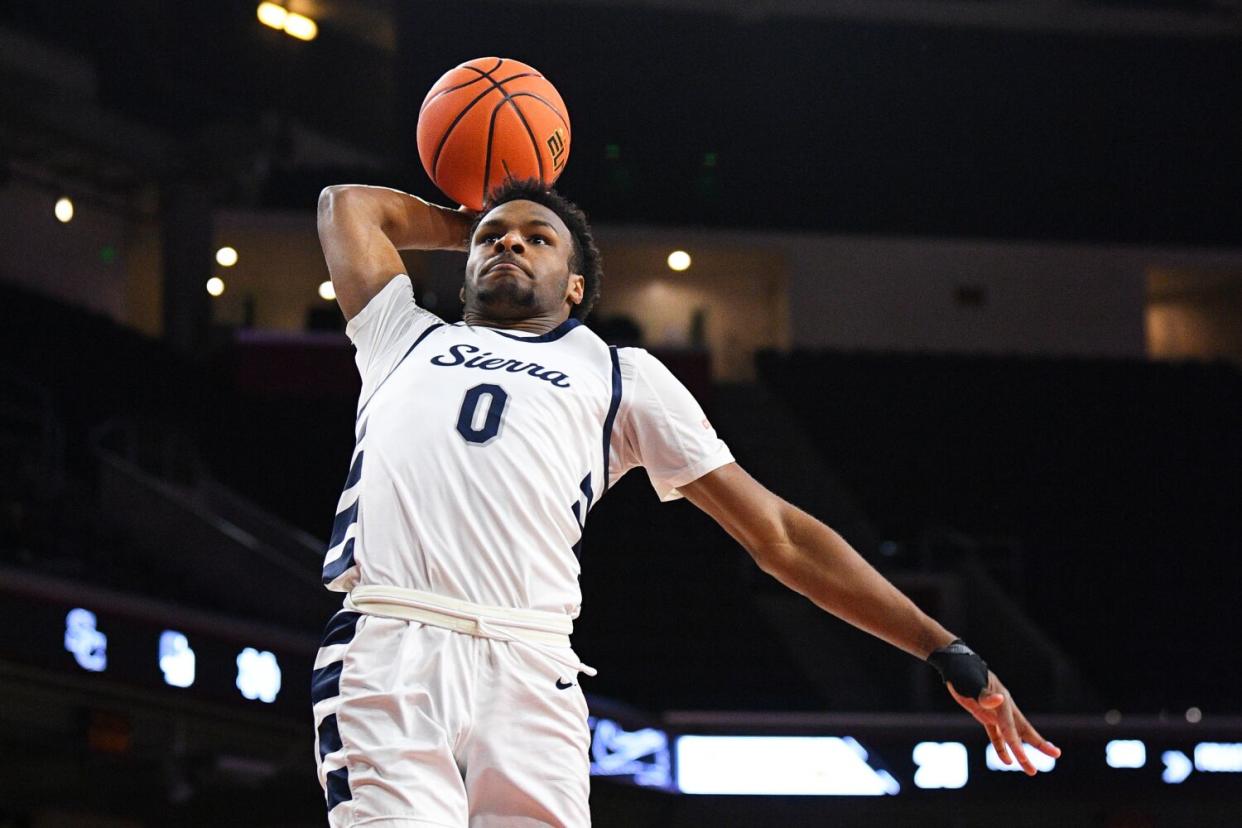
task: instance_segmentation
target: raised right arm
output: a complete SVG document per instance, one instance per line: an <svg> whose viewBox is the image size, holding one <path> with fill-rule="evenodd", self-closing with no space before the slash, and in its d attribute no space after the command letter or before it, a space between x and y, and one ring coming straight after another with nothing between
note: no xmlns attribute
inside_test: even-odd
<svg viewBox="0 0 1242 828"><path fill-rule="evenodd" d="M393 189L363 185L333 185L322 190L318 203L318 233L338 302L346 319L353 319L395 275L406 271L398 251L404 249L433 250L467 250L467 235L473 219L471 214L442 207Z"/></svg>

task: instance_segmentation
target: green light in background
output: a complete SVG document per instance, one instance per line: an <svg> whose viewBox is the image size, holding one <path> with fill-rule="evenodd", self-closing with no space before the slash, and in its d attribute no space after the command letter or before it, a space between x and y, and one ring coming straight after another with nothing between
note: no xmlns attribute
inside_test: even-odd
<svg viewBox="0 0 1242 828"><path fill-rule="evenodd" d="M609 160L618 160L620 157L620 144L610 143L605 146L605 157Z"/></svg>
<svg viewBox="0 0 1242 828"><path fill-rule="evenodd" d="M711 168L717 166L717 153L713 152L707 152L703 158L703 166Z"/></svg>
<svg viewBox="0 0 1242 828"><path fill-rule="evenodd" d="M99 249L99 257L101 262L105 264L112 264L117 259L117 251L115 247L111 245L105 245Z"/></svg>

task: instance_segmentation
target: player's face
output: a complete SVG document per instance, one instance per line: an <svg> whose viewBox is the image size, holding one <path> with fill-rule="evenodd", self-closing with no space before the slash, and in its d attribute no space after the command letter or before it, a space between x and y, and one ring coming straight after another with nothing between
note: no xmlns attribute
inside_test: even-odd
<svg viewBox="0 0 1242 828"><path fill-rule="evenodd" d="M570 272L569 265L573 251L572 235L562 220L550 209L531 201L515 200L496 207L483 218L471 238L462 296L467 311L485 318L501 320L518 320L544 316L564 319L573 305L582 300L583 278Z"/></svg>

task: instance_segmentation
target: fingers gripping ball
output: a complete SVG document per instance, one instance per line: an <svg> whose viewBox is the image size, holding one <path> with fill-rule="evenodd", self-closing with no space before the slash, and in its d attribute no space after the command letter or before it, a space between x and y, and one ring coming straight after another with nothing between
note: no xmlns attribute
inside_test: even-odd
<svg viewBox="0 0 1242 828"><path fill-rule="evenodd" d="M417 142L421 163L431 179L448 197L476 211L482 208L487 195L507 179L537 179L550 188L564 169L570 151L571 131L567 110L556 88L534 68L512 59L490 57L468 61L444 74L429 91L420 110L417 128Z"/></svg>
<svg viewBox="0 0 1242 828"><path fill-rule="evenodd" d="M956 639L950 644L935 650L927 657L927 662L937 670L943 680L952 684L954 689L962 696L976 700L988 685L988 668L986 662L969 648L962 640Z"/></svg>

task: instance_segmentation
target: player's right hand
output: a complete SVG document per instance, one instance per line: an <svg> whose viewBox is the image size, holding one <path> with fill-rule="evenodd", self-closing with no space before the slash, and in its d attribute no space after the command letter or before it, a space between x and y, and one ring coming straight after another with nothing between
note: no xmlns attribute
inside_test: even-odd
<svg viewBox="0 0 1242 828"><path fill-rule="evenodd" d="M1027 775L1034 776L1037 770L1025 752L1025 746L1030 746L1050 757L1057 758L1061 756L1061 749L1042 737L1019 710L1011 695L993 672L989 671L987 685L976 700L963 696L957 692L951 683L945 684L953 698L983 726L1000 760L1009 765L1015 758Z"/></svg>

